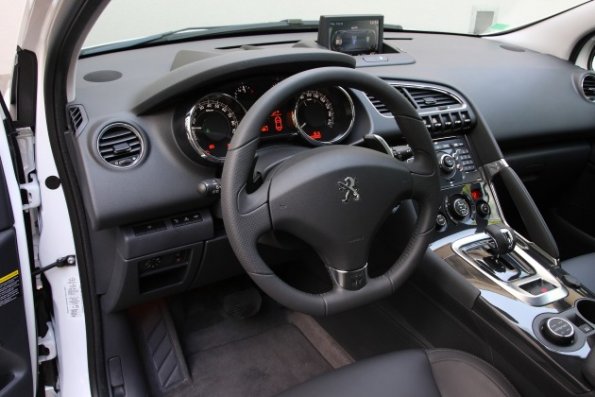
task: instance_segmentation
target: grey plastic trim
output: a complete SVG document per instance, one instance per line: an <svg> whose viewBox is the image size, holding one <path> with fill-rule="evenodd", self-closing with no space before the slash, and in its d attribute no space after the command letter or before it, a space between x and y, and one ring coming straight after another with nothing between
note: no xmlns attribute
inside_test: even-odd
<svg viewBox="0 0 595 397"><path fill-rule="evenodd" d="M347 55L327 50L296 48L270 50L266 49L255 51L240 51L228 53L188 64L172 71L162 77L142 90L133 101L135 104L132 110L137 114L143 114L156 108L165 103L201 86L229 80L230 76L254 72L262 73L263 69L268 67L278 69L283 66L294 66L297 71L319 66L340 66L350 68L355 68L355 59Z"/></svg>

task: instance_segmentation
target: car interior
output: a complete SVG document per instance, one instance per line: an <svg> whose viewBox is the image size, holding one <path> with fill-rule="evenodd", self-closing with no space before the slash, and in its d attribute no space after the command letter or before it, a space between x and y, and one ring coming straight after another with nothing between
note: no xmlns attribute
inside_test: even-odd
<svg viewBox="0 0 595 397"><path fill-rule="evenodd" d="M569 60L514 43L515 33L485 36L410 31L383 24L382 15L324 16L316 23L198 37L182 32L125 47L114 44L83 49L72 66L69 55L89 27L75 22L51 52L55 66L46 72L46 104L51 140L71 214L84 293L89 343L89 363L97 396L272 396L276 395L471 396L595 396L595 274L595 72L577 62L595 49L592 30L576 38ZM590 3L521 29L539 28L594 9ZM80 12L96 15L100 10L90 6Z"/></svg>

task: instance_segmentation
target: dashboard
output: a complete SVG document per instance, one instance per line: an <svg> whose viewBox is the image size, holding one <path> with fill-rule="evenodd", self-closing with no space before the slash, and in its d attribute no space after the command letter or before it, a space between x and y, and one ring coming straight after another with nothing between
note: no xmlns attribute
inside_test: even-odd
<svg viewBox="0 0 595 397"><path fill-rule="evenodd" d="M495 40L421 33L385 32L384 42L392 51L382 55L348 55L322 49L315 44L315 32L221 38L164 45L81 58L78 63L75 96L66 109L70 119L69 150L73 159L95 245L97 288L111 310L219 280L240 271L227 243L218 205L219 181L228 143L248 110L270 89L280 81L302 71L327 66L354 68L386 80L410 102L424 121L433 138L437 159L441 167L442 201L436 224L437 238L501 218L492 189L484 177L484 165L502 158L499 147L509 150L530 147L538 151L554 142L575 144L589 138L595 127L594 105L581 92L585 71L561 60L538 53L501 44ZM413 156L396 122L383 103L361 91L331 83L327 86L313 86L276 105L260 123L260 139L255 174L266 175L277 164L295 154L322 145L364 145L371 133L383 138L393 156L405 162ZM578 158L571 149L563 161L556 157L558 168Z"/></svg>

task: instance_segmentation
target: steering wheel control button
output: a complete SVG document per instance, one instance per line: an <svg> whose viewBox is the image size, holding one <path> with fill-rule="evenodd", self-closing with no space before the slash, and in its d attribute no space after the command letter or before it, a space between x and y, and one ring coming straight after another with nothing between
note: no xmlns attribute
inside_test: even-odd
<svg viewBox="0 0 595 397"><path fill-rule="evenodd" d="M483 218L487 218L491 214L491 210L489 204L486 202L482 200L476 202L476 210L478 215Z"/></svg>
<svg viewBox="0 0 595 397"><path fill-rule="evenodd" d="M542 330L545 338L549 341L557 345L564 346L572 344L574 337L575 332L572 323L566 319L561 317L551 317L544 321Z"/></svg>
<svg viewBox="0 0 595 397"><path fill-rule="evenodd" d="M471 213L471 207L467 199L461 196L454 196L450 204L450 211L453 217L457 220L463 220L469 217Z"/></svg>

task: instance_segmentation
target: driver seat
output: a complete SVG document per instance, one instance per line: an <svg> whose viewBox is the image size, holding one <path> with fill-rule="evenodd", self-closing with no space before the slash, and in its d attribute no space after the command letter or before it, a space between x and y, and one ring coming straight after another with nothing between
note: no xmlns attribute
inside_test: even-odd
<svg viewBox="0 0 595 397"><path fill-rule="evenodd" d="M282 393L279 397L320 396L359 397L365 396L374 397L502 397L520 396L509 381L496 369L481 359L460 351L445 349L431 349L429 350L410 350L391 353L358 362L315 378Z"/></svg>

